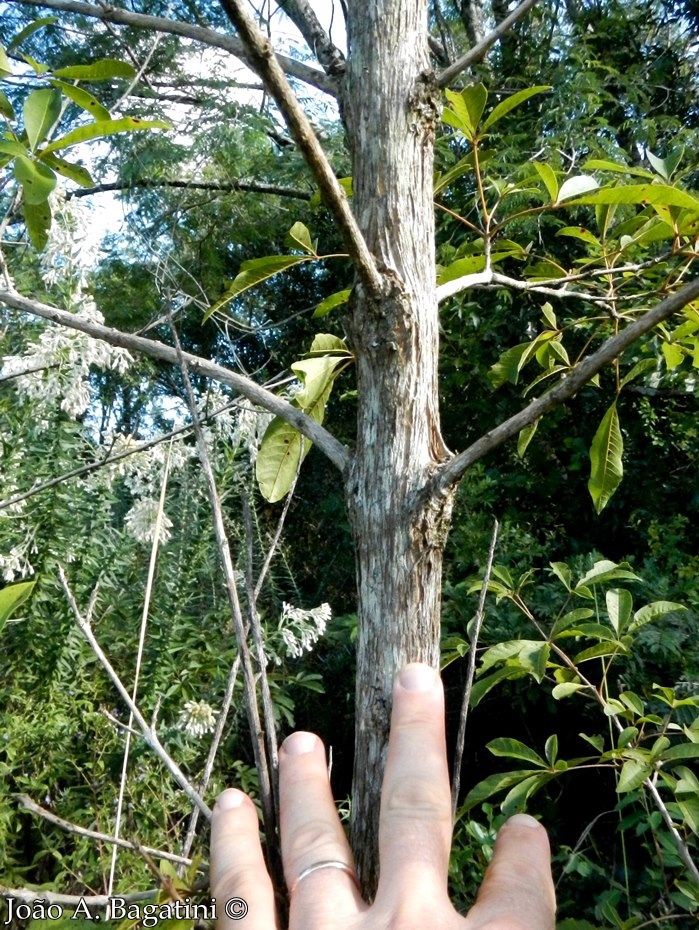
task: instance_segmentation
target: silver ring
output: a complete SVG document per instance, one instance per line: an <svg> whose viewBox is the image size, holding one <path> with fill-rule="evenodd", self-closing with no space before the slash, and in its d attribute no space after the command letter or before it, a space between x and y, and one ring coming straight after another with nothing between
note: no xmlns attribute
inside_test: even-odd
<svg viewBox="0 0 699 930"><path fill-rule="evenodd" d="M313 873L323 869L334 869L342 871L349 875L359 890L359 882L354 869L343 861L337 860L322 860L310 865L300 873L290 888L289 895L292 896L300 883L304 879Z"/></svg>

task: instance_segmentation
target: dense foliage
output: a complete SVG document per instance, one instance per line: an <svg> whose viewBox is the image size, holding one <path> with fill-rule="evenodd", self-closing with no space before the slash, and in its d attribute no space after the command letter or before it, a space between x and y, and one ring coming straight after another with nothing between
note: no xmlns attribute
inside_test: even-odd
<svg viewBox="0 0 699 930"><path fill-rule="evenodd" d="M0 887L68 894L130 893L155 887L153 869L205 902L206 837L184 786L143 738L79 623L91 611L91 630L126 688L169 757L208 804L232 781L261 796L231 604L213 523L209 461L230 549L237 598L280 738L296 725L316 729L334 748L333 781L343 810L350 791L355 593L348 519L330 465L298 437L295 458L280 461L263 441L271 416L200 375L156 359L145 359L0 305L0 577ZM695 864L699 858L699 582L699 312L696 301L627 350L590 385L469 470L462 484L447 556L443 627L450 738L456 739L470 651L478 648L451 873L455 901L468 906L505 815L525 808L547 820L556 857L561 928L694 926L699 893L671 831ZM249 72L231 73L225 53L177 37L103 23L14 2L0 5L3 139L0 143L1 273L19 292L114 327L169 342L268 384L297 406L331 422L337 438L352 443L357 397L341 314L352 268L298 152ZM456 288L442 306L441 404L446 441L457 452L573 371L579 357L696 273L699 115L695 3L574 0L536 5L446 96L437 145L438 286ZM505 4L433 4L433 33L445 62L478 40L478 13L499 22ZM350 173L338 115L319 91L306 89L306 102L340 177ZM131 8L226 28L219 4L135 4ZM100 244L88 203L107 197L126 217ZM118 808L121 836L152 851L111 848ZM85 131L101 107L114 113L114 126ZM500 522L493 570L485 569L494 518ZM474 619L483 583L489 590L479 637ZM303 60L300 40L288 39L290 56ZM257 484L272 455L273 482ZM284 20L276 11L265 24L275 31ZM123 764L128 730L137 731Z"/></svg>

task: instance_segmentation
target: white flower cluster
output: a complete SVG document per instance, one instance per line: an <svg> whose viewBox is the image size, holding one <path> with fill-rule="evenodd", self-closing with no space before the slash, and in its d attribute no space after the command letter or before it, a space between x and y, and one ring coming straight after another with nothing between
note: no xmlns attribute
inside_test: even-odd
<svg viewBox="0 0 699 930"><path fill-rule="evenodd" d="M185 703L178 720L177 725L179 729L188 735L198 738L214 730L216 723L216 711L206 701L190 701Z"/></svg>
<svg viewBox="0 0 699 930"><path fill-rule="evenodd" d="M123 375L133 358L125 349L112 347L85 334L49 323L41 332L38 341L30 345L24 355L6 356L2 359L2 376L14 376L14 382L20 395L35 405L35 417L47 429L49 413L53 410L57 398L61 398L61 409L73 420L86 412L92 400L92 390L89 380L90 370L94 367L103 370L114 370ZM92 301L83 299L75 314L93 322L103 323L103 318Z"/></svg>
<svg viewBox="0 0 699 930"><path fill-rule="evenodd" d="M332 615L331 607L328 603L324 603L317 607L310 610L303 610L284 601L282 616L278 628L288 656L294 658L300 657L306 652L310 652L320 637L324 634Z"/></svg>
<svg viewBox="0 0 699 930"><path fill-rule="evenodd" d="M247 449L251 462L255 462L264 433L273 418L272 414L242 398L235 406L218 414L210 425L205 426L205 432L211 445L213 437L220 438L234 447L243 446ZM201 413L205 413L213 411L225 406L231 400L217 385L208 391Z"/></svg>
<svg viewBox="0 0 699 930"><path fill-rule="evenodd" d="M91 234L94 224L90 210L83 201L75 198L67 201L65 188L57 187L51 194L49 201L53 217L49 232L47 245L41 255L41 266L42 279L47 286L51 287L64 282L71 283L77 281L80 288L84 283L84 271L94 267L98 258L98 243L96 237Z"/></svg>
<svg viewBox="0 0 699 930"><path fill-rule="evenodd" d="M125 527L132 537L142 544L152 543L154 537L157 515L159 507L159 501L153 498L141 498L135 502L125 517ZM159 540L160 544L166 544L171 536L172 522L163 512L160 525Z"/></svg>
<svg viewBox="0 0 699 930"><path fill-rule="evenodd" d="M28 558L30 546L28 539L24 543L14 546L7 555L0 554L0 570L3 580L8 583L14 582L16 578L23 578L34 573L34 569ZM37 551L34 546L33 551Z"/></svg>

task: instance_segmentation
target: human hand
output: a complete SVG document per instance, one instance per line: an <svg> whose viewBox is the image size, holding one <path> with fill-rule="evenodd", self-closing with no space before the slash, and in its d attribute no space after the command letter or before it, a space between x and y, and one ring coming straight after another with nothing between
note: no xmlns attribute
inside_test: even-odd
<svg viewBox="0 0 699 930"><path fill-rule="evenodd" d="M498 833L494 854L474 906L465 918L455 912L446 893L452 822L445 738L443 689L437 673L427 666L412 663L399 673L394 684L390 740L381 800L379 849L381 870L375 901L369 906L362 899L354 874L351 851L338 817L329 784L324 749L319 737L300 731L286 738L279 755L282 859L290 897L290 930L424 930L552 930L555 924L555 901L546 831L529 815L515 815ZM210 874L212 894L217 900L218 930L274 930L277 926L272 883L266 869L259 840L257 816L253 802L240 791L231 788L220 795L213 811ZM225 901L241 897L249 905L246 916L238 920L225 916ZM336 867L310 868L331 861Z"/></svg>

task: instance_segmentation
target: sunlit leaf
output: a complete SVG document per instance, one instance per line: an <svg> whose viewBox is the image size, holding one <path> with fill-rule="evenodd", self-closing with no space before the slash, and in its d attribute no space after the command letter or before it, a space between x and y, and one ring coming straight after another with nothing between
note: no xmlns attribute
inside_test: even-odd
<svg viewBox="0 0 699 930"><path fill-rule="evenodd" d="M543 181L553 203L557 202L558 198L559 188L558 182L555 174L552 168L548 165L544 163L533 162L534 167L537 172Z"/></svg>
<svg viewBox="0 0 699 930"><path fill-rule="evenodd" d="M0 590L0 631L10 617L30 596L36 584L36 580L26 582L22 582L15 584L9 585Z"/></svg>
<svg viewBox="0 0 699 930"><path fill-rule="evenodd" d="M116 78L132 79L137 73L131 64L120 60L105 58L86 65L73 65L57 69L52 72L55 77L70 80L101 81Z"/></svg>
<svg viewBox="0 0 699 930"><path fill-rule="evenodd" d="M523 458L529 445L537 430L541 418L537 418L534 422L520 431L517 443L517 454L519 458Z"/></svg>
<svg viewBox="0 0 699 930"><path fill-rule="evenodd" d="M631 616L633 601L631 593L626 589L609 589L605 594L608 616L613 627L618 637L625 629Z"/></svg>
<svg viewBox="0 0 699 930"><path fill-rule="evenodd" d="M588 175L580 175L567 178L561 186L558 195L558 203L568 199L579 196L597 188L598 184L594 178Z"/></svg>
<svg viewBox="0 0 699 930"><path fill-rule="evenodd" d="M621 794L634 790L642 785L652 772L653 768L652 763L636 759L629 759L623 765L617 786L616 791Z"/></svg>
<svg viewBox="0 0 699 930"><path fill-rule="evenodd" d="M493 795L520 782L533 775L538 775L538 772L529 770L520 770L507 773L499 773L488 777L476 785L467 795L462 806L459 810L459 817Z"/></svg>
<svg viewBox="0 0 699 930"><path fill-rule="evenodd" d="M22 206L25 223L30 240L32 244L37 251L41 251L45 248L48 241L48 233L51 227L52 217L51 210L47 199L41 203L35 204L24 202Z"/></svg>
<svg viewBox="0 0 699 930"><path fill-rule="evenodd" d="M12 67L9 59L3 46L0 43L0 77L12 73Z"/></svg>
<svg viewBox="0 0 699 930"><path fill-rule="evenodd" d="M16 178L22 186L24 203L34 205L44 203L55 188L57 181L55 173L46 165L38 163L23 155L19 155L15 159L13 165L13 171Z"/></svg>
<svg viewBox="0 0 699 930"><path fill-rule="evenodd" d="M318 318L324 317L337 307L347 303L352 292L350 288L335 293L326 298L318 304L312 316Z"/></svg>
<svg viewBox="0 0 699 930"><path fill-rule="evenodd" d="M679 603L668 601L655 601L644 606L635 612L633 620L629 626L629 632L634 632L646 624L670 613L686 611L688 608L684 605Z"/></svg>
<svg viewBox="0 0 699 930"><path fill-rule="evenodd" d="M11 102L4 92L0 90L0 114L10 120L14 119L15 115L14 109Z"/></svg>
<svg viewBox="0 0 699 930"><path fill-rule="evenodd" d="M55 89L44 88L31 92L25 100L23 107L23 116L25 129L31 150L35 150L40 143L44 141L48 134L59 118L61 110L61 93Z"/></svg>
<svg viewBox="0 0 699 930"><path fill-rule="evenodd" d="M316 252L308 229L302 222L295 222L288 234L287 242L291 247L298 248L310 255L315 256Z"/></svg>
<svg viewBox="0 0 699 930"><path fill-rule="evenodd" d="M83 167L54 156L50 154L42 157L42 162L58 174L71 180L83 187L89 187L93 186L94 182L89 172Z"/></svg>
<svg viewBox="0 0 699 930"><path fill-rule="evenodd" d="M509 96L499 103L491 112L483 124L482 131L484 132L511 111L533 96L547 91L552 88L548 85L539 85L519 91Z"/></svg>
<svg viewBox="0 0 699 930"><path fill-rule="evenodd" d="M97 138L105 138L119 133L159 129L169 129L171 125L161 120L152 120L148 121L133 117L123 117L109 121L100 120L75 129L48 145L42 152L53 152L73 146Z"/></svg>
<svg viewBox="0 0 699 930"><path fill-rule="evenodd" d="M64 81L56 80L51 83L66 96L87 112L91 114L95 120L102 121L110 121L112 118L109 110L100 103L92 94L80 87Z"/></svg>
<svg viewBox="0 0 699 930"><path fill-rule="evenodd" d="M302 263L315 260L312 256L282 255L277 255L248 260L241 265L241 270L223 296L205 312L203 322L205 322L217 311L234 299L240 294L273 276L294 266Z"/></svg>
<svg viewBox="0 0 699 930"><path fill-rule="evenodd" d="M25 27L13 38L8 47L9 51L17 48L30 36L39 30L57 21L58 16L42 17L30 23Z"/></svg>

